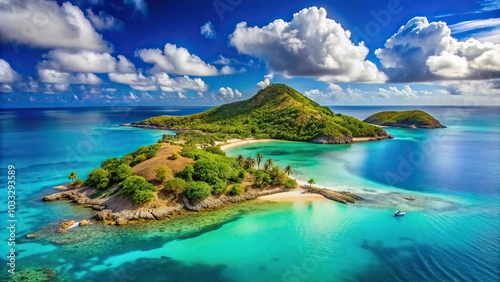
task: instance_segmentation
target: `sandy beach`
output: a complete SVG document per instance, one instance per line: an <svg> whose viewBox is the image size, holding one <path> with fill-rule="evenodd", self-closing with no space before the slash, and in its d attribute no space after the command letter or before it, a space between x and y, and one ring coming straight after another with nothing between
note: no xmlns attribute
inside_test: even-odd
<svg viewBox="0 0 500 282"><path fill-rule="evenodd" d="M298 189L294 191L280 193L264 196L257 198L257 200L273 201L278 202L284 202L305 201L312 201L329 200L324 197L323 196L318 194L308 193L304 190L302 189Z"/></svg>
<svg viewBox="0 0 500 282"><path fill-rule="evenodd" d="M231 139L226 141L224 145L220 146L222 150L226 150L234 147L243 145L248 144L264 142L274 142L278 141L283 142L288 142L284 140L272 139ZM362 142L373 141L380 140L376 137L355 137L357 138L353 138L353 142ZM287 141L290 142L295 142L293 141Z"/></svg>
<svg viewBox="0 0 500 282"><path fill-rule="evenodd" d="M237 146L248 144L264 142L269 142L282 141L284 140L268 139L229 139L231 140L227 140L225 145L222 145L221 148L222 150L226 150Z"/></svg>
<svg viewBox="0 0 500 282"><path fill-rule="evenodd" d="M381 140L376 137L354 137L353 139L353 143L358 142L377 141Z"/></svg>
<svg viewBox="0 0 500 282"><path fill-rule="evenodd" d="M286 202L309 201L317 201L328 200L332 197L337 198L334 200L338 201L338 195L330 196L331 197L325 196L321 195L321 193L311 193L307 192L304 188L308 188L309 184L303 180L299 180L291 176L289 177L297 181L298 186L296 190L287 192L282 192L274 194L258 197L257 200L273 201L278 202ZM232 139L226 141L226 144L221 146L221 150L226 150L234 147L246 144L250 144L260 142L268 142L279 141L283 142L283 140L269 139ZM331 191L336 192L332 189L326 188Z"/></svg>

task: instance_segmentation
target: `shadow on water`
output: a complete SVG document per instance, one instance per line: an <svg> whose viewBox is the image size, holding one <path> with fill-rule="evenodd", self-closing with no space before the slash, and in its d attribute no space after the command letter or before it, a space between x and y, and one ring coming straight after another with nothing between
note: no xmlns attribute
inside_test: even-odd
<svg viewBox="0 0 500 282"><path fill-rule="evenodd" d="M28 281L32 282L39 281L50 281L54 282L65 281L93 281L124 282L131 281L138 282L145 281L149 282L162 281L190 282L205 281L232 282L233 280L224 276L223 272L226 266L222 265L211 266L203 264L198 264L188 265L164 256L158 259L146 259L142 258L135 261L126 263L116 268L112 268L96 272L91 272L84 269L75 269L78 271L82 271L86 274L78 278L74 278L74 271L64 271L60 272L48 267L34 267L24 268L16 273L15 276L0 276L0 281L9 281L13 282Z"/></svg>
<svg viewBox="0 0 500 282"><path fill-rule="evenodd" d="M418 244L412 238L394 236L394 241L399 244L396 246L387 246L381 241L370 241L366 240L362 242L361 247L366 250L370 251L377 259L359 274L355 276L355 281L496 281L500 274L500 270L489 264L488 261L481 261L468 256L464 257L459 247L455 248L446 248L435 245L430 245ZM473 268L465 266L473 264Z"/></svg>
<svg viewBox="0 0 500 282"><path fill-rule="evenodd" d="M118 268L108 269L104 271L88 273L81 278L73 281L104 281L115 282L135 281L139 282L144 281L150 282L161 281L191 282L200 281L214 281L227 282L234 281L222 275L226 265L210 266L203 264L188 265L166 257L162 257L158 259L139 259L133 262L125 263Z"/></svg>
<svg viewBox="0 0 500 282"><path fill-rule="evenodd" d="M115 280L111 274L101 273L97 274L88 272L88 269L94 265L107 265L106 260L110 257L122 255L131 252L145 252L160 248L167 243L174 240L187 240L218 229L241 218L244 214L266 209L276 205L269 203L252 201L234 205L208 213L193 213L167 220L119 227L95 223L90 226L75 228L62 233L56 233L58 224L52 223L38 231L33 238L22 237L18 239L20 244L29 243L45 246L57 246L57 253L65 255L59 256L54 256L49 253L38 253L32 254L31 251L18 250L19 255L25 255L19 260L23 262L22 268L30 272L26 275L44 276L48 269L56 272L57 276L70 279L61 281L80 281L74 279L75 273L82 273L86 278L81 281L96 281L97 277L101 281L230 281L220 276L223 266L214 267L203 265L188 266L164 257L160 259L140 259L132 263L128 262L117 267L119 273L130 271L134 276L132 280ZM115 268L107 268L111 273ZM58 281L42 279L38 281Z"/></svg>

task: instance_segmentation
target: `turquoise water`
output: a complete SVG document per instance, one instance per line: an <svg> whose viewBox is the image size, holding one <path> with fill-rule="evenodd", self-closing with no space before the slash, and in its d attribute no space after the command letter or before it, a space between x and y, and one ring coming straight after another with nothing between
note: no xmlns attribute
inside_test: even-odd
<svg viewBox="0 0 500 282"><path fill-rule="evenodd" d="M2 129L1 156L2 173L6 175L6 165L16 164L18 179L17 271L46 268L54 269L61 281L493 281L500 279L500 203L499 199L500 177L500 109L492 107L472 108L432 107L423 109L438 117L447 129L425 130L387 129L396 138L392 140L333 146L285 142L259 143L233 148L228 154L252 156L259 152L274 159L278 166L292 165L296 179L305 180L314 177L319 186L355 191L366 199L363 203L349 206L328 201L283 203L245 203L208 214L194 214L179 218L137 226L115 227L96 224L89 228L74 228L63 234L53 233L62 219L83 219L93 215L89 210L64 203L42 203L39 198L54 191L52 187L66 181L67 174L73 169L82 177L107 157L120 156L142 145L154 143L165 132L118 127L119 123L137 120L157 114L185 114L201 110L171 108L2 111L0 116ZM333 110L363 118L382 109L378 107L340 107ZM5 231L6 211L2 209L1 217L2 238L8 238ZM405 217L393 219L392 214L397 208L409 211ZM41 230L40 238L28 239L24 235ZM413 195L418 199L414 202L405 201L402 196ZM2 254L8 254L5 243L1 246Z"/></svg>

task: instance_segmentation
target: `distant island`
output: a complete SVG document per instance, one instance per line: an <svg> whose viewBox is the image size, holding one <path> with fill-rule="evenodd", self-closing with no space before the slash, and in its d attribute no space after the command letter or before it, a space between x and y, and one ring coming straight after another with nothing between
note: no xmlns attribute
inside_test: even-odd
<svg viewBox="0 0 500 282"><path fill-rule="evenodd" d="M364 120L364 122L377 125L384 126L398 127L409 128L446 128L439 121L427 113L419 110L413 110L409 111L390 111L380 112L370 116Z"/></svg>
<svg viewBox="0 0 500 282"><path fill-rule="evenodd" d="M334 114L328 107L322 106L308 98L289 86L282 84L273 84L261 90L253 97L247 100L232 103L219 106L204 112L187 116L163 116L153 117L140 122L131 123L131 126L149 128L156 128L180 131L197 131L214 136L214 140L224 140L235 138L277 139L282 140L335 144L346 144L361 141L386 139L391 137L382 128L363 122L355 118L338 113Z"/></svg>

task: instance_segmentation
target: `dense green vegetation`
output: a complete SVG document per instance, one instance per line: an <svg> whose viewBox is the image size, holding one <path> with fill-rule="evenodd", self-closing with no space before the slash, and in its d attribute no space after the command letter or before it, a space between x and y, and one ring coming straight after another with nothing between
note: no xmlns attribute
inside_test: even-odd
<svg viewBox="0 0 500 282"><path fill-rule="evenodd" d="M174 135L163 135L162 139L160 139L159 143L175 143L184 146L190 146L203 145L214 146L216 141L227 140L234 138L239 138L240 136L236 134L214 133L204 133L197 131L182 131ZM172 160L176 157L172 156Z"/></svg>
<svg viewBox="0 0 500 282"><path fill-rule="evenodd" d="M202 200L208 197L210 194L212 190L211 186L205 182L199 181L191 181L187 183L185 192L186 196L190 201L194 202Z"/></svg>
<svg viewBox="0 0 500 282"><path fill-rule="evenodd" d="M105 190L115 186L117 183L123 195L130 199L134 203L142 204L147 202L154 198L154 192L156 189L153 185L149 183L141 176L131 176L131 167L143 161L154 157L161 146L161 144L155 144L148 146L143 146L136 151L127 155L122 158L113 158L104 160L101 164L100 168L95 169L88 175L87 179L83 184L90 187L95 187L101 190Z"/></svg>
<svg viewBox="0 0 500 282"><path fill-rule="evenodd" d="M202 113L186 116L162 116L150 118L139 124L146 125L153 125L178 130L199 130L207 134L191 131L180 132L177 137L165 137L163 141L168 142L180 137L190 140L193 144L212 144L216 141L226 140L230 138L245 138L249 137L262 138L270 138L299 141L313 141L317 136L346 137L352 141L352 137L372 137L386 134L383 129L368 124L351 117L339 114L335 115L329 108L321 106L288 86L281 84L274 84L261 90L251 99L224 105L214 108Z"/></svg>
<svg viewBox="0 0 500 282"><path fill-rule="evenodd" d="M170 169L166 166L161 166L157 168L155 176L158 181L162 183L165 181L168 175L169 174L171 173Z"/></svg>
<svg viewBox="0 0 500 282"><path fill-rule="evenodd" d="M403 111L399 112L395 111L391 111L381 112L373 115L364 120L365 122L385 126L410 127L435 128L440 128L444 127L440 122L430 115L422 111L416 110L409 111Z"/></svg>
<svg viewBox="0 0 500 282"><path fill-rule="evenodd" d="M104 189L108 188L109 184L109 177L110 173L106 170L102 168L98 168L94 170L89 174L85 183L85 185L98 188L99 189Z"/></svg>
<svg viewBox="0 0 500 282"><path fill-rule="evenodd" d="M155 172L155 179L163 184L168 174L173 173L175 177L162 185L164 195L173 195L175 199L184 194L191 202L198 202L212 195L228 194L234 196L239 195L250 188L259 189L271 186L280 186L292 189L297 187L297 182L287 176L291 171L291 167L287 166L286 171L276 166L271 158L264 161L263 155L259 154L254 158L250 157L246 158L242 156L234 157L227 157L225 152L218 146L207 146L203 148L187 145L193 143L193 139L187 139L179 156L177 153L176 159L181 156L193 159L194 163L188 165L181 171L172 171L168 166L159 166ZM98 188L106 194L106 189L114 187L133 202L137 204L143 204L153 200L156 187L141 176L131 175L132 170L128 162L142 155L147 159L153 157L160 147L159 143L146 147L142 147L135 152L127 155L122 158L113 158L103 161L100 168L93 170L86 180L85 185ZM199 133L191 132L190 137L197 139ZM164 138L158 142L164 142ZM261 167L261 162L265 163Z"/></svg>
<svg viewBox="0 0 500 282"><path fill-rule="evenodd" d="M69 184L70 187L74 188L78 188L84 185L84 181L78 179Z"/></svg>
<svg viewBox="0 0 500 282"><path fill-rule="evenodd" d="M133 202L139 204L143 204L148 202L154 198L154 192L157 188L150 183L146 181L143 177L139 176L130 176L120 184L121 190L123 194L127 197Z"/></svg>
<svg viewBox="0 0 500 282"><path fill-rule="evenodd" d="M186 188L186 184L187 185L185 180L181 178L175 178L165 183L164 187L164 191L166 192L173 193L176 195L183 192Z"/></svg>
<svg viewBox="0 0 500 282"><path fill-rule="evenodd" d="M139 149L132 153L127 154L127 155L120 159L121 162L129 165L132 167L142 162L155 156L157 151L158 151L161 146L161 144L152 144L154 145L140 147Z"/></svg>
<svg viewBox="0 0 500 282"><path fill-rule="evenodd" d="M233 185L229 192L229 194L234 196L239 195L242 193L243 189L242 185L238 183L237 183Z"/></svg>
<svg viewBox="0 0 500 282"><path fill-rule="evenodd" d="M209 147L202 149L194 147L185 146L181 153L183 157L191 158L195 160L194 164L186 166L184 169L176 174L177 178L166 183L164 188L170 191L182 191L185 187L185 194L188 199L193 202L203 200L211 194L218 195L225 193L232 195L239 195L244 191L242 183L247 180L253 181L253 188L259 188L271 186L284 186L290 189L296 188L297 184L295 180L289 178L285 172L278 167L274 166L274 162L270 159L265 163L269 165L263 169L256 168L257 163L254 159L250 157L241 162L242 156L236 157L227 157L225 153L218 147Z"/></svg>

